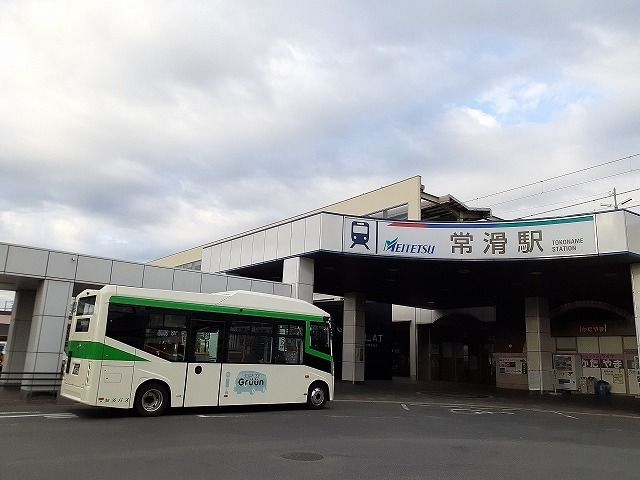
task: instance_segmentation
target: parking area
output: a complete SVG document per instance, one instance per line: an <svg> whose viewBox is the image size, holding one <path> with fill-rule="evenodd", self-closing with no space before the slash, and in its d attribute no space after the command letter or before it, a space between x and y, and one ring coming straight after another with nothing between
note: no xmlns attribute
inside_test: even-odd
<svg viewBox="0 0 640 480"><path fill-rule="evenodd" d="M152 478L166 479L195 477L210 478L306 478L360 478L375 479L452 478L599 479L604 478L637 479L640 471L640 411L612 406L560 403L564 399L525 402L523 398L497 397L488 393L452 392L427 392L407 386L390 391L375 385L338 385L339 397L324 410L310 411L298 406L176 410L164 417L145 419L122 411L85 407L61 400L38 398L22 403L5 392L0 407L0 427L6 440L3 444L3 472L10 478L67 478L80 474L89 478Z"/></svg>

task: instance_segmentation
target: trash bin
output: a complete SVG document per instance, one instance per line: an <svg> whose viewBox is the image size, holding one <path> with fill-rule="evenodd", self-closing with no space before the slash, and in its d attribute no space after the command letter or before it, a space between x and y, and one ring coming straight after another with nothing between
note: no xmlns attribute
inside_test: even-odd
<svg viewBox="0 0 640 480"><path fill-rule="evenodd" d="M606 381L602 380L598 380L594 386L594 392L596 400L596 403L601 404L609 404L611 396L611 385Z"/></svg>

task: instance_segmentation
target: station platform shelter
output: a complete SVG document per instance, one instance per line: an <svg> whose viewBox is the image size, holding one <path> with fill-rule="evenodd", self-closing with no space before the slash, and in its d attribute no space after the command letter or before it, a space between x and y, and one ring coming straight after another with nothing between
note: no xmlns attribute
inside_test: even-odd
<svg viewBox="0 0 640 480"><path fill-rule="evenodd" d="M419 380L494 384L500 388L540 391L566 390L590 393L597 379L609 382L614 394L639 395L637 334L640 314L640 266L640 215L621 210L511 222L493 217L490 210L469 208L449 194L440 197L425 193L419 176L398 183L301 215L159 259L154 264L281 282L292 286L293 296L314 302L331 313L336 325L334 340L337 378L354 382L403 376Z"/></svg>
<svg viewBox="0 0 640 480"><path fill-rule="evenodd" d="M637 340L640 321L640 215L621 210L548 218L509 221L494 217L489 209L470 208L451 195L437 196L425 192L419 175L301 215L163 257L147 264L0 243L0 289L17 291L7 338L7 353L0 383L17 383L23 388L34 388L36 375L60 372L70 302L81 290L109 284L211 293L230 290L249 290L299 298L316 304L331 314L334 325L334 355L337 379L353 382L404 377L410 380L470 383L541 392L563 390L589 393L598 379L608 381L614 394L640 395Z"/></svg>

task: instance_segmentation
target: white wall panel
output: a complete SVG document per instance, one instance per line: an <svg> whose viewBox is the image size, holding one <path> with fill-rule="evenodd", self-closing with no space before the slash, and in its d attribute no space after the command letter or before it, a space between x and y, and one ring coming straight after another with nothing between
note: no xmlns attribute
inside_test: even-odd
<svg viewBox="0 0 640 480"><path fill-rule="evenodd" d="M254 264L262 263L264 261L265 251L265 243L266 231L261 231L254 234L254 238L252 248L252 252L251 263Z"/></svg>
<svg viewBox="0 0 640 480"><path fill-rule="evenodd" d="M174 270L173 290L177 291L200 292L201 284L201 279L202 275L200 272L185 270Z"/></svg>
<svg viewBox="0 0 640 480"><path fill-rule="evenodd" d="M204 272L210 272L211 270L211 261L212 247L205 247L207 248L203 248L202 256L201 271Z"/></svg>
<svg viewBox="0 0 640 480"><path fill-rule="evenodd" d="M278 236L278 231L277 227L269 229L265 231L265 248L264 261L269 261L275 259L277 254Z"/></svg>
<svg viewBox="0 0 640 480"><path fill-rule="evenodd" d="M26 247L10 246L9 245L5 269L7 273L15 273L24 275L45 276L46 270L49 251Z"/></svg>
<svg viewBox="0 0 640 480"><path fill-rule="evenodd" d="M238 290L244 290L251 291L251 280L246 278L236 277L230 276L228 282L228 287L227 287L229 291Z"/></svg>
<svg viewBox="0 0 640 480"><path fill-rule="evenodd" d="M211 266L209 272L214 273L221 271L221 264L222 244L216 244L211 247Z"/></svg>
<svg viewBox="0 0 640 480"><path fill-rule="evenodd" d="M224 275L208 274L203 274L201 284L201 293L214 293L227 291L228 276Z"/></svg>
<svg viewBox="0 0 640 480"><path fill-rule="evenodd" d="M278 227L277 240L277 251L276 256L280 259L291 255L291 247L292 227L291 222L287 224L281 225Z"/></svg>
<svg viewBox="0 0 640 480"><path fill-rule="evenodd" d="M291 225L291 255L297 255L303 253L305 248L305 233L306 229L305 224L305 219L295 221Z"/></svg>
<svg viewBox="0 0 640 480"><path fill-rule="evenodd" d="M74 280L76 276L77 264L77 255L55 252L50 252L48 260L46 275L51 278L56 278Z"/></svg>
<svg viewBox="0 0 640 480"><path fill-rule="evenodd" d="M342 250L343 226L343 217L337 215L321 214L321 241L320 248L323 250L341 252Z"/></svg>
<svg viewBox="0 0 640 480"><path fill-rule="evenodd" d="M173 270L168 268L145 265L144 269L143 284L143 288L150 288L171 290L173 286Z"/></svg>
<svg viewBox="0 0 640 480"><path fill-rule="evenodd" d="M626 212L625 213L625 219L627 234L628 250L634 253L640 254L640 216Z"/></svg>
<svg viewBox="0 0 640 480"><path fill-rule="evenodd" d="M0 244L0 272L5 270L7 257L8 249L8 245Z"/></svg>
<svg viewBox="0 0 640 480"><path fill-rule="evenodd" d="M78 256L78 263L76 275L76 281L81 282L101 284L108 284L111 276L112 260L85 256Z"/></svg>
<svg viewBox="0 0 640 480"><path fill-rule="evenodd" d="M220 244L220 264L219 271L226 271L230 268L231 256L231 241ZM213 261L213 254L212 259Z"/></svg>
<svg viewBox="0 0 640 480"><path fill-rule="evenodd" d="M321 225L321 215L315 215L305 219L305 251L308 252L316 251L320 249Z"/></svg>
<svg viewBox="0 0 640 480"><path fill-rule="evenodd" d="M46 315L51 316L58 316L65 317L68 313L68 309L71 299L73 282L69 282L54 280L45 280L40 285L36 292L36 298L33 313L34 316Z"/></svg>
<svg viewBox="0 0 640 480"><path fill-rule="evenodd" d="M292 297L292 286L290 285L284 284L274 283L274 294L277 295L288 297Z"/></svg>
<svg viewBox="0 0 640 480"><path fill-rule="evenodd" d="M60 356L59 352L57 353L37 353L36 361L35 366L35 372L57 372L59 367L59 363Z"/></svg>
<svg viewBox="0 0 640 480"><path fill-rule="evenodd" d="M236 238L231 241L230 263L229 267L232 269L240 266L241 264L242 238Z"/></svg>
<svg viewBox="0 0 640 480"><path fill-rule="evenodd" d="M596 215L596 222L598 251L600 254L607 253L622 252L627 251L627 242L624 212L620 211L615 211Z"/></svg>
<svg viewBox="0 0 640 480"><path fill-rule="evenodd" d="M241 254L240 263L243 267L251 264L254 236L250 235L242 238L241 247Z"/></svg>
<svg viewBox="0 0 640 480"><path fill-rule="evenodd" d="M114 261L112 266L111 279L110 283L114 285L118 285L134 287L142 287L144 271L144 265L118 261Z"/></svg>
<svg viewBox="0 0 640 480"><path fill-rule="evenodd" d="M40 327L39 339L37 348L38 352L47 352L60 353L64 334L66 327L66 317L52 316L45 316L41 318Z"/></svg>
<svg viewBox="0 0 640 480"><path fill-rule="evenodd" d="M251 291L261 293L273 294L274 290L274 286L273 282L264 281L256 280L251 280Z"/></svg>

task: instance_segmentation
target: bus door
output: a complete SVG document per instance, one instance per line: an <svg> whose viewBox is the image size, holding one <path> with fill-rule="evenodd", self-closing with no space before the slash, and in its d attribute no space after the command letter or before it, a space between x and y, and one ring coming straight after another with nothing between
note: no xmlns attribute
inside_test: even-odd
<svg viewBox="0 0 640 480"><path fill-rule="evenodd" d="M188 407L205 406L217 406L220 382L222 354L221 349L224 327L224 321L215 321L192 319L189 334L189 351L186 380L184 406Z"/></svg>

